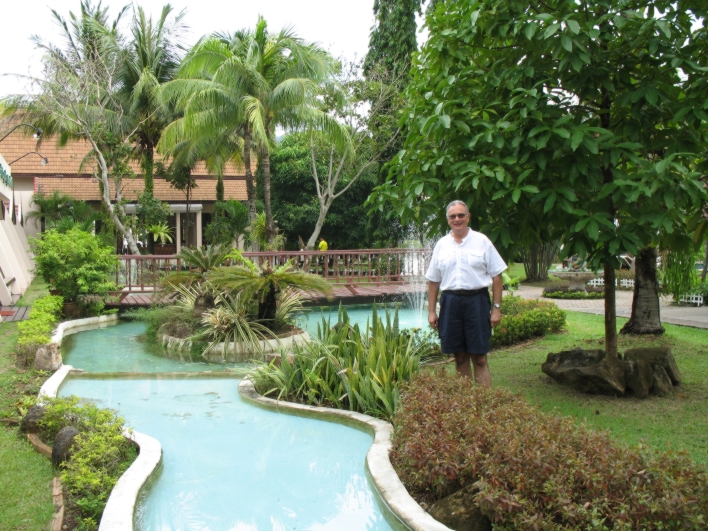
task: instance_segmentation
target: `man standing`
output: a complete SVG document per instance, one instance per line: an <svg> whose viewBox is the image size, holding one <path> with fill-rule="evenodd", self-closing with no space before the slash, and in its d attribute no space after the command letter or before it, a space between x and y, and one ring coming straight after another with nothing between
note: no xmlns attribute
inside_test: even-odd
<svg viewBox="0 0 708 531"><path fill-rule="evenodd" d="M484 234L471 230L468 226L470 220L469 209L464 202L456 200L447 205L446 213L451 232L436 243L426 277L428 281L429 321L432 328L439 330L442 352L455 355L457 372L467 377L472 377L470 359L474 368L475 379L478 385L491 387L491 376L487 362L487 355L490 350L491 327L498 325L501 319L502 272L508 268L492 243ZM440 319L436 313L437 296L440 288L442 292L440 303ZM490 301L488 288L492 284L492 301Z"/></svg>

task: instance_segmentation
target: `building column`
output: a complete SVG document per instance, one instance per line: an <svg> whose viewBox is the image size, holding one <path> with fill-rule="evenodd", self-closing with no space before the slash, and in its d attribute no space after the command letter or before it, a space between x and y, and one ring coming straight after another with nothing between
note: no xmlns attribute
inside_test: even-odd
<svg viewBox="0 0 708 531"><path fill-rule="evenodd" d="M202 246L202 210L196 211L196 245L199 250Z"/></svg>
<svg viewBox="0 0 708 531"><path fill-rule="evenodd" d="M175 234L176 248L177 253L179 253L181 249L181 215L179 212L175 212L176 220Z"/></svg>

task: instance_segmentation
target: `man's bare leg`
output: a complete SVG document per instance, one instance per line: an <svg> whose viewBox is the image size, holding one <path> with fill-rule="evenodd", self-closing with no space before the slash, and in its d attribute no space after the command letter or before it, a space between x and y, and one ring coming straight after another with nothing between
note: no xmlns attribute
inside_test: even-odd
<svg viewBox="0 0 708 531"><path fill-rule="evenodd" d="M472 354L470 355L474 369L475 380L477 385L491 388L491 374L488 366L486 354L476 355L478 354Z"/></svg>
<svg viewBox="0 0 708 531"><path fill-rule="evenodd" d="M470 354L464 353L456 353L455 355L456 367L457 373L468 378L472 378L472 372L470 362Z"/></svg>

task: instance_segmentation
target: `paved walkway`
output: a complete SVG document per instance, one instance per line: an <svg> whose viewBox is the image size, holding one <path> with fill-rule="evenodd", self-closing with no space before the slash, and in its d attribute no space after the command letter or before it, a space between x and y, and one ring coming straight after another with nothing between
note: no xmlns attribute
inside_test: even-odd
<svg viewBox="0 0 708 531"><path fill-rule="evenodd" d="M0 306L0 321L4 321L8 322L19 321L24 320L29 318L29 307L5 306Z"/></svg>
<svg viewBox="0 0 708 531"><path fill-rule="evenodd" d="M661 296L660 303L661 321L664 323L708 329L708 306L697 307L690 305L674 306L671 297ZM556 299L543 299L555 302L561 308L566 310L597 314L604 314L604 299L586 300ZM617 290L616 295L616 310L618 316L630 318L633 292ZM522 285L516 294L526 299L541 299L543 288Z"/></svg>

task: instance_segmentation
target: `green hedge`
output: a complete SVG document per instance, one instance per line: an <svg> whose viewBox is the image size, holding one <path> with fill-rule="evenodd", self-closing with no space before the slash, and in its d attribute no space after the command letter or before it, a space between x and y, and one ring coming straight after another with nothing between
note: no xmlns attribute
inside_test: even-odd
<svg viewBox="0 0 708 531"><path fill-rule="evenodd" d="M480 490L476 500L482 512L491 518L497 531L534 529L542 531L609 530L705 530L708 526L708 471L681 453L654 453L645 447L628 448L615 443L607 432L597 432L568 418L542 412L508 390L475 387L472 381L455 375L422 373L401 386L401 404L394 417L393 445L390 455L393 466L411 495L422 504L431 504L477 481Z"/></svg>
<svg viewBox="0 0 708 531"><path fill-rule="evenodd" d="M18 346L23 347L28 347L34 345L43 345L50 342L51 338L51 333L60 318L63 305L63 297L49 295L35 300L30 312L29 319L18 323Z"/></svg>
<svg viewBox="0 0 708 531"><path fill-rule="evenodd" d="M565 299L600 299L604 298L604 287L592 288L594 287L588 287L584 290L572 290L568 287L561 287L551 286L553 287L548 287L543 290L543 296L548 298Z"/></svg>
<svg viewBox="0 0 708 531"><path fill-rule="evenodd" d="M551 302L531 300L525 300L516 296L508 296L503 299L501 308L502 316L500 324L494 329L491 341L492 348L518 343L532 338L561 330L565 324L566 313Z"/></svg>

